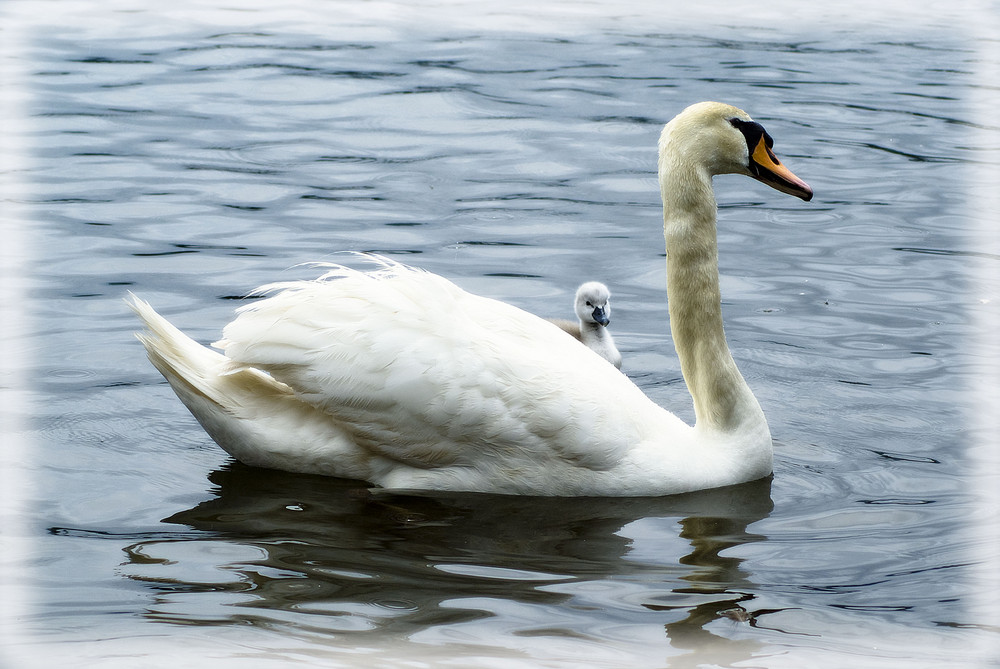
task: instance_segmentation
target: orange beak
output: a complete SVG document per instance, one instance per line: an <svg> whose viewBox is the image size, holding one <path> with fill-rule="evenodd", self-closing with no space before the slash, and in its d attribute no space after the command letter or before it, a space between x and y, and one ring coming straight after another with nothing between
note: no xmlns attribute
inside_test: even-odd
<svg viewBox="0 0 1000 669"><path fill-rule="evenodd" d="M813 192L810 186L799 178L781 163L765 142L765 138L761 136L750 158L750 170L753 177L779 191L808 201L813 197Z"/></svg>

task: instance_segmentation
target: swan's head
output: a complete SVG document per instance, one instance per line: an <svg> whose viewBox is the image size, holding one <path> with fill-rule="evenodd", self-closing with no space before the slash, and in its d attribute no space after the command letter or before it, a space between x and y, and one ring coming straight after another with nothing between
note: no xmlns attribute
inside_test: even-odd
<svg viewBox="0 0 1000 669"><path fill-rule="evenodd" d="M607 287L599 282L588 282L581 285L576 292L575 305L575 312L582 323L596 323L606 327L610 322L610 293Z"/></svg>
<svg viewBox="0 0 1000 669"><path fill-rule="evenodd" d="M772 151L773 140L763 127L742 110L731 105L715 102L701 102L686 108L665 126L659 141L661 169L671 164L670 160L679 160L688 165L701 165L712 174L737 173L752 177L780 191L809 201L813 194L811 187L785 167Z"/></svg>

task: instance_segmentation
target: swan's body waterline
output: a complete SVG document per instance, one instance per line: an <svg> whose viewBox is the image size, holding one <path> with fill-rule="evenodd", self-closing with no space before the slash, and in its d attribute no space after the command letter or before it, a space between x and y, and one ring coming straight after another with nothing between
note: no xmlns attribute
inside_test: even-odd
<svg viewBox="0 0 1000 669"><path fill-rule="evenodd" d="M569 334L617 368L621 369L622 357L606 327L610 324L610 292L604 284L594 281L589 281L579 286L574 296L574 310L577 316L577 321L554 319L547 319Z"/></svg>
<svg viewBox="0 0 1000 669"><path fill-rule="evenodd" d="M694 399L697 421L693 428L649 400L628 378L581 346L566 346L565 334L543 320L506 304L469 294L439 276L394 264L366 273L335 266L320 280L279 285L264 289L275 294L242 308L218 344L225 356L196 344L137 298L132 305L148 328L141 338L153 363L211 436L235 458L251 465L361 479L386 488L456 490L517 494L630 496L671 494L753 480L771 473L772 443L764 415L732 360L722 327L715 242L715 207L711 175L730 172L746 174L807 200L812 192L774 158L766 133L743 112L727 105L703 103L687 108L665 127L660 143L660 184L663 197L671 326L684 377Z"/></svg>

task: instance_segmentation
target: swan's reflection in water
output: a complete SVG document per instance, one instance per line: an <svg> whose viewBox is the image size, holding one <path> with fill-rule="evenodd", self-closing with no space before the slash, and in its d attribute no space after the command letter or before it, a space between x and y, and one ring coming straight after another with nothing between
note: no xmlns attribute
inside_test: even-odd
<svg viewBox="0 0 1000 669"><path fill-rule="evenodd" d="M733 661L749 657L758 646L751 642L727 639L705 628L716 620L751 626L765 612L753 610L753 586L738 557L720 554L726 549L764 538L748 532L748 525L767 516L772 508L769 480L705 492L655 499L529 498L474 494L412 495L368 491L363 484L321 477L304 477L234 464L211 474L216 496L164 520L190 529L150 536L127 547L126 575L157 590L146 616L157 621L209 625L250 624L280 629L287 634L336 636L338 645L372 644L371 632L400 641L434 638L435 631L497 619L506 633L525 637L554 636L602 640L608 629L631 625L664 627L674 651L720 646Z"/></svg>

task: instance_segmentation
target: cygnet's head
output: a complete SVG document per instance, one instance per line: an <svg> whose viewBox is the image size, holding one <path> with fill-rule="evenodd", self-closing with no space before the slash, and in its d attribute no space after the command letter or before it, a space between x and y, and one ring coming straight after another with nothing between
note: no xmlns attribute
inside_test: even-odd
<svg viewBox="0 0 1000 669"><path fill-rule="evenodd" d="M703 102L689 106L668 123L664 128L659 141L661 175L676 165L702 165L712 174L736 173L752 177L782 192L807 200L813 196L812 189L783 165L772 150L773 140L764 128L744 111L731 105L715 102Z"/></svg>
<svg viewBox="0 0 1000 669"><path fill-rule="evenodd" d="M602 283L594 281L582 284L576 292L575 305L575 312L582 323L596 323L606 327L610 322L610 293L607 287Z"/></svg>

